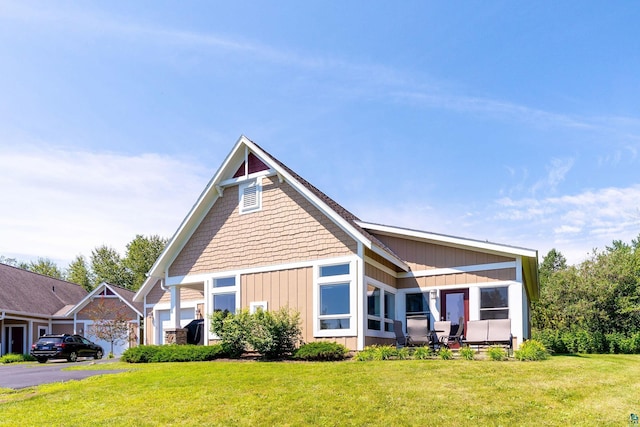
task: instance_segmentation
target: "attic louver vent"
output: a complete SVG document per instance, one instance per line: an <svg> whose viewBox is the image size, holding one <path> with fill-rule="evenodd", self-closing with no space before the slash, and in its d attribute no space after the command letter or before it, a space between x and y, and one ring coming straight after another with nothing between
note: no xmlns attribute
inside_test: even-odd
<svg viewBox="0 0 640 427"><path fill-rule="evenodd" d="M255 211L260 210L261 206L261 185L258 180L254 180L245 184L240 185L240 213L246 213Z"/></svg>

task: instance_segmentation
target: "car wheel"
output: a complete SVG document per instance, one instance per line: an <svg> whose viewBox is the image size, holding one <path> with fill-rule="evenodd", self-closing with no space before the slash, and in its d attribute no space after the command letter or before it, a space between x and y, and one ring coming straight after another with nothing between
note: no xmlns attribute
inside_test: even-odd
<svg viewBox="0 0 640 427"><path fill-rule="evenodd" d="M47 358L45 358L40 357L36 359L38 360L37 361L40 363L45 363L47 362Z"/></svg>
<svg viewBox="0 0 640 427"><path fill-rule="evenodd" d="M70 362L76 362L77 360L77 353L74 351L72 351L68 356L67 360Z"/></svg>
<svg viewBox="0 0 640 427"><path fill-rule="evenodd" d="M100 350L99 350L95 353L94 358L95 359L102 359L103 355L103 352Z"/></svg>

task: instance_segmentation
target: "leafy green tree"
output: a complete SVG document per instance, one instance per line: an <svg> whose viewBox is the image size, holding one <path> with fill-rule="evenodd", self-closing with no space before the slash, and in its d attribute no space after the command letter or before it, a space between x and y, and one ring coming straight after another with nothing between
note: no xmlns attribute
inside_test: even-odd
<svg viewBox="0 0 640 427"><path fill-rule="evenodd" d="M68 269L67 267L66 280L71 282L80 285L89 292L93 289L93 282L91 278L91 274L85 258L83 255L77 255L75 259L70 263Z"/></svg>
<svg viewBox="0 0 640 427"><path fill-rule="evenodd" d="M126 255L123 261L123 265L130 273L132 277L131 290L138 290L145 280L147 274L164 249L168 240L157 235L146 237L142 235L137 235L127 246L127 250Z"/></svg>
<svg viewBox="0 0 640 427"><path fill-rule="evenodd" d="M0 263L11 266L16 267L18 267L19 263L18 262L15 258L9 258L4 256L0 256Z"/></svg>
<svg viewBox="0 0 640 427"><path fill-rule="evenodd" d="M91 268L93 275L93 287L100 283L105 282L120 286L126 288L131 289L133 276L124 265L120 256L113 248L103 245L93 250L91 256Z"/></svg>
<svg viewBox="0 0 640 427"><path fill-rule="evenodd" d="M31 261L28 263L21 263L19 267L29 271L62 280L64 275L55 262L50 259L46 258L38 258L37 261Z"/></svg>
<svg viewBox="0 0 640 427"><path fill-rule="evenodd" d="M543 259L543 260L540 266L540 275L545 278L547 278L554 273L561 270L565 270L567 267L567 263L566 259L563 254L554 248L552 248Z"/></svg>

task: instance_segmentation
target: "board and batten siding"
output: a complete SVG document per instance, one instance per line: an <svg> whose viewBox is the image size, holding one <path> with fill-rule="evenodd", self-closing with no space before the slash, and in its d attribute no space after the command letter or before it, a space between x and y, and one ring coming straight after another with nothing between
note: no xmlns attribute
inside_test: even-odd
<svg viewBox="0 0 640 427"><path fill-rule="evenodd" d="M407 263L412 271L420 271L441 268L452 268L466 266L495 263L514 261L515 257L509 257L482 252L440 245L395 237L375 234L375 236Z"/></svg>
<svg viewBox="0 0 640 427"><path fill-rule="evenodd" d="M266 301L268 311L276 311L283 307L298 311L300 314L303 342L309 342L321 340L338 342L350 348L356 348L357 343L355 337L345 337L313 338L313 292L314 280L312 267L304 267L284 270L246 274L241 275L241 307L249 308L251 303Z"/></svg>
<svg viewBox="0 0 640 427"><path fill-rule="evenodd" d="M401 278L397 280L397 287L401 289L421 287L422 288L461 285L466 285L495 282L503 281L516 280L516 272L515 268L503 269L463 273L417 277Z"/></svg>
<svg viewBox="0 0 640 427"><path fill-rule="evenodd" d="M262 179L262 210L250 213L239 214L238 186L231 186L224 189L223 196L217 200L169 268L169 276L181 276L224 271L351 255L357 252L357 242L307 200L295 189L285 182L280 183L276 177L267 177Z"/></svg>

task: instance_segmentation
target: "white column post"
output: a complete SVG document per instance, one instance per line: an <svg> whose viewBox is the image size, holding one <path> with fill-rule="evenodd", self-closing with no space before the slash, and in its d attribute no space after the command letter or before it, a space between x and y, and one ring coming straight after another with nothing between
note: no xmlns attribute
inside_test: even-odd
<svg viewBox="0 0 640 427"><path fill-rule="evenodd" d="M175 285L170 287L170 295L171 299L170 306L170 316L171 324L173 328L181 328L180 320L180 312L181 308L180 299L181 295L179 286Z"/></svg>
<svg viewBox="0 0 640 427"><path fill-rule="evenodd" d="M367 315L365 309L366 292L364 280L365 269L364 262L364 247L362 243L358 242L357 250L358 252L358 258L355 264L356 268L357 310L356 309L357 323L357 350L363 350L365 345L366 321L366 317Z"/></svg>

